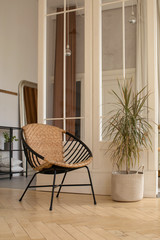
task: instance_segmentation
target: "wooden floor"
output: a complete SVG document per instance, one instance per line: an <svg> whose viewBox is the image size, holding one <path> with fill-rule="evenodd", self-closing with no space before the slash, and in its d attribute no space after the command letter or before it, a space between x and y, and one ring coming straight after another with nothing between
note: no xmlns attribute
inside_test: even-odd
<svg viewBox="0 0 160 240"><path fill-rule="evenodd" d="M50 192L41 192L29 190L21 203L18 200L23 190L6 189L2 188L0 190L0 239L19 240L27 240L32 239L36 240L40 239L55 240L71 240L75 239L80 240L87 240L91 239L96 240L104 240L102 239L115 240L121 239L130 240L153 240L160 239L160 199L145 199L139 202L133 203L123 203L113 202L110 197L104 196L96 196L98 204L94 207L91 195L67 194L60 194L59 199L54 199L53 212L49 212Z"/></svg>

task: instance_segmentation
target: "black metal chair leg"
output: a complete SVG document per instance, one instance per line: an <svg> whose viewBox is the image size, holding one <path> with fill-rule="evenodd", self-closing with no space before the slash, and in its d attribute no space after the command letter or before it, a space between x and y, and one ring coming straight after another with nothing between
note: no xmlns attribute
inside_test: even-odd
<svg viewBox="0 0 160 240"><path fill-rule="evenodd" d="M52 191L51 198L50 209L48 210L52 211L53 198L54 194L55 183L56 177L56 169L54 172L53 182Z"/></svg>
<svg viewBox="0 0 160 240"><path fill-rule="evenodd" d="M65 179L67 173L66 171L63 177L62 181L57 194L56 197L58 198L59 195L62 187L62 185Z"/></svg>
<svg viewBox="0 0 160 240"><path fill-rule="evenodd" d="M22 200L24 196L30 185L35 177L39 172L36 172L33 176L26 188L21 197L19 200L20 202Z"/></svg>
<svg viewBox="0 0 160 240"><path fill-rule="evenodd" d="M96 201L94 191L91 177L90 172L88 167L86 166L88 173L91 187L93 198L95 206L97 204Z"/></svg>

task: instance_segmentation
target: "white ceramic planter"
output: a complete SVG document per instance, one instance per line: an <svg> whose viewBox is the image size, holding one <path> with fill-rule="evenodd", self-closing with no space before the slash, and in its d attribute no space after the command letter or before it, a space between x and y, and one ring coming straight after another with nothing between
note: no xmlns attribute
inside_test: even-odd
<svg viewBox="0 0 160 240"><path fill-rule="evenodd" d="M143 198L144 186L144 176L143 172L140 172L136 173L136 171L132 171L131 174L127 174L124 172L113 172L112 175L112 187L111 185L112 191L112 199L116 201L125 201L123 202L137 201L141 200Z"/></svg>

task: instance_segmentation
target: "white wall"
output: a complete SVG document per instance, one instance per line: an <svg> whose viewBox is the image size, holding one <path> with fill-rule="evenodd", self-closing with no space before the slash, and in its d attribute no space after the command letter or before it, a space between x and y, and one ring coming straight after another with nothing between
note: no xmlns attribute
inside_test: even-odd
<svg viewBox="0 0 160 240"><path fill-rule="evenodd" d="M37 47L38 39L38 5L37 0L0 0L0 89L8 90L9 91L18 92L18 85L21 80L26 80L34 82L37 82L37 63L38 45ZM18 126L18 96L11 95L0 93L0 125L7 126Z"/></svg>

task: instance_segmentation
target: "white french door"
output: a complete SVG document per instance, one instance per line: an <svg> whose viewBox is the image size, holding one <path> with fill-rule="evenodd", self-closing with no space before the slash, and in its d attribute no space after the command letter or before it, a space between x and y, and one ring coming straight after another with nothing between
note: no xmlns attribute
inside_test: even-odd
<svg viewBox="0 0 160 240"><path fill-rule="evenodd" d="M109 153L106 152L109 142L103 139L103 134L102 136L103 128L107 120L108 114L113 108L113 104L114 100L111 94L111 90L118 91L118 87L117 80L121 81L125 79L133 78L133 82L135 82L136 62L136 25L129 22L130 18L134 11L134 15L136 18L136 5L137 1L132 0L95 0L93 3L93 65L93 83L94 89L93 96L94 94L93 103L93 127L94 131L93 144L94 153L93 169L94 179L97 185L96 192L100 194L111 194L111 173L113 168Z"/></svg>
<svg viewBox="0 0 160 240"><path fill-rule="evenodd" d="M112 101L109 94L109 90L117 88L117 79L121 80L131 78L135 79L136 67L136 23L129 18L134 16L137 20L137 0L43 0L39 0L39 24L38 65L38 122L43 123L52 124L56 121L62 123L63 128L67 130L67 122L73 119L79 121L79 130L80 138L92 149L94 158L91 170L95 192L101 194L111 194L111 180L112 164L110 160L110 156L106 154L106 146L108 142L104 143L101 131L104 117L110 109L108 102ZM67 84L66 71L68 58L65 54L67 47L68 32L67 27L67 22L71 12L75 12L76 18L76 75L76 86L80 85L80 93L77 99L81 110L73 116L66 115L67 103ZM63 26L65 26L63 32L63 61L61 62L63 65L63 113L62 117L53 115L54 104L53 101L53 93L55 77L55 66L56 32L55 28L58 15L63 15ZM148 85L154 94L151 96L149 104L155 111L149 116L156 121L157 106L156 99L157 90L156 85L155 51L156 47L155 38L151 39L156 29L147 24L148 35L147 36L148 40L147 45L149 55L147 60L148 62ZM157 182L156 174L157 158L156 153L157 145L156 134L153 134L154 149L153 153L149 153L150 158L145 157L146 175L152 184L153 190L145 183L145 194L152 197L156 192L155 182ZM155 26L155 12L156 0L146 0L147 8L147 23L152 22ZM82 180L87 181L85 172L81 171L72 174L68 181ZM44 183L43 177L38 178L38 183ZM77 189L84 193L89 191L85 189ZM67 191L72 191L72 189L67 189ZM149 160L155 158L155 161Z"/></svg>
<svg viewBox="0 0 160 240"><path fill-rule="evenodd" d="M68 131L68 122L74 121L75 125L75 135L81 139L92 149L92 0L39 0L39 22L38 69L38 122L52 125L61 126L64 130ZM71 70L69 74L73 77L73 82L75 79L76 91L74 98L76 101L76 111L71 115L69 110L70 106L68 106L68 98L70 98L73 93L71 88L69 87L70 81L67 74L68 66L70 66ZM79 179L85 181L86 174L83 169L75 173L71 173L67 180L72 182ZM42 176L38 176L38 183L45 181ZM74 53L72 48L73 42L74 38ZM75 22L70 23L73 17ZM72 189L70 188L65 191L72 191ZM57 102L61 103L57 106ZM83 188L79 191L83 192ZM74 28L71 27L74 23ZM65 53L70 50L70 53ZM88 178L86 180L88 183ZM56 94L57 100L55 97Z"/></svg>
<svg viewBox="0 0 160 240"><path fill-rule="evenodd" d="M94 175L94 180L96 183L96 193L105 194L111 194L111 173L113 169L112 163L110 159L110 155L106 153L107 145L110 143L107 141L103 142L102 127L104 123L104 119L113 108L110 103L114 102L109 92L112 90L118 91L117 84L117 79L121 81L124 77L126 79L133 78L134 84L136 79L136 62L141 60L136 57L137 52L142 56L142 64L144 67L144 59L147 63L147 79L148 87L152 93L147 105L154 110L148 112L148 118L154 130L152 133L153 151L145 150L141 156L141 164L144 164L145 170L144 195L148 197L155 197L157 192L157 157L158 153L157 148L157 127L152 123L157 121L158 104L157 97L157 62L156 58L157 54L156 36L156 0L147 0L143 1L139 0L94 0L93 3L93 84L94 88L93 109L93 127L94 131L93 136L93 149L94 159L92 172ZM147 51L146 56L142 55L141 48L137 51L136 47L141 39L139 34L143 34L144 28L138 24L141 22L146 27L147 31L145 38ZM145 16L141 13L146 9Z"/></svg>

